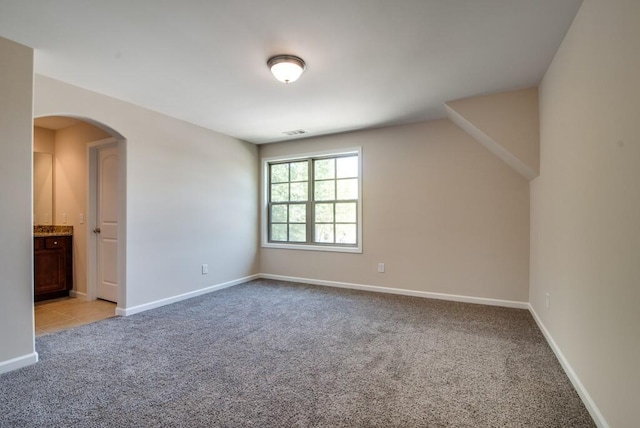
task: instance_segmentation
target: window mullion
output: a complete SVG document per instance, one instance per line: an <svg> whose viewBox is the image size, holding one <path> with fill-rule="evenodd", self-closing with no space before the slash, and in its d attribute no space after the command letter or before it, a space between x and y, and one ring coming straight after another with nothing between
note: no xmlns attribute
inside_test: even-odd
<svg viewBox="0 0 640 428"><path fill-rule="evenodd" d="M287 202L286 207L287 207L286 211L287 217L286 216L287 234L287 242L291 242L290 230L291 228L290 218L291 196L291 163L288 163L287 174L288 189Z"/></svg>
<svg viewBox="0 0 640 428"><path fill-rule="evenodd" d="M273 237L272 236L272 212L271 214L273 204L272 199L272 171L273 165L269 163L268 170L267 186L268 198L268 205L267 209L268 211L267 216L268 214L267 221L267 238L270 243Z"/></svg>
<svg viewBox="0 0 640 428"><path fill-rule="evenodd" d="M337 165L337 158L334 158L333 161L334 177L333 175L334 183L334 190L333 213L333 243L335 244L337 243L336 236L337 238L336 229L336 206L338 197L337 182L338 184L337 174L338 176Z"/></svg>
<svg viewBox="0 0 640 428"><path fill-rule="evenodd" d="M336 223L337 225L336 216L336 210L337 200L336 198L333 202L332 206L333 208L333 242L335 245L336 241ZM337 185L336 187L336 193L337 191Z"/></svg>
<svg viewBox="0 0 640 428"><path fill-rule="evenodd" d="M314 164L313 159L308 159L308 192L307 205L308 209L307 230L307 243L312 245L315 241L314 231L315 217L315 204L314 187Z"/></svg>
<svg viewBox="0 0 640 428"><path fill-rule="evenodd" d="M269 200L267 208L267 238L270 243L272 240L272 230L271 232L272 226L272 213L271 215L272 207L272 203L269 195Z"/></svg>

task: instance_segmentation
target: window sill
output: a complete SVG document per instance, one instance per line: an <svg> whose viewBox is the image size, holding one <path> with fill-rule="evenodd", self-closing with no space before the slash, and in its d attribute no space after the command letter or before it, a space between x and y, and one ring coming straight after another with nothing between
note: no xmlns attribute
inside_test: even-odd
<svg viewBox="0 0 640 428"><path fill-rule="evenodd" d="M294 250L317 251L333 252L354 253L363 253L361 246L355 247L350 247L315 245L308 245L302 244L298 245L294 244L265 243L261 244L263 248L281 249Z"/></svg>

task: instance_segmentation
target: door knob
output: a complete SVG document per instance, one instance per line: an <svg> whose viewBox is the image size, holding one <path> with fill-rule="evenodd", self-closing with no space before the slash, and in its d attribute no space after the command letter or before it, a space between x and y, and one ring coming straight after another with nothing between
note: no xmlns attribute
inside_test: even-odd
<svg viewBox="0 0 640 428"><path fill-rule="evenodd" d="M98 227L93 229L93 233L96 233L97 234L101 232L101 229Z"/></svg>

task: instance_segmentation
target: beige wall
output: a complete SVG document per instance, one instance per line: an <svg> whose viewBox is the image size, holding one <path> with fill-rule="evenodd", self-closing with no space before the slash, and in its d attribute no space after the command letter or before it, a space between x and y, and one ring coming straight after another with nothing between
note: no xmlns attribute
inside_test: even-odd
<svg viewBox="0 0 640 428"><path fill-rule="evenodd" d="M638 427L640 396L640 159L640 2L625 0L598 1L585 0L540 87L541 147L541 175L531 184L532 204L531 288L530 297L531 304L608 423L612 427ZM544 295L550 292L550 309L546 308Z"/></svg>
<svg viewBox="0 0 640 428"><path fill-rule="evenodd" d="M256 245L258 241L257 149L254 145L112 98L41 76L35 76L35 116L64 115L87 118L110 127L125 137L124 154L120 164L126 175L126 296L118 303L121 308L133 308L256 274L258 266ZM201 264L209 264L209 275L201 275Z"/></svg>
<svg viewBox="0 0 640 428"><path fill-rule="evenodd" d="M459 119L465 123L458 123L486 146L527 178L532 179L539 174L539 136L538 87L498 93L447 102L448 113L457 124ZM458 121L455 115L451 116L451 109L457 114Z"/></svg>
<svg viewBox="0 0 640 428"><path fill-rule="evenodd" d="M33 123L32 119L33 97L33 50L0 37L0 193L1 197L0 210L0 273L0 373L34 362L36 358L34 351L33 296L33 282L32 173L32 146Z"/></svg>
<svg viewBox="0 0 640 428"><path fill-rule="evenodd" d="M529 229L529 195L528 182L450 121L441 120L425 123L392 127L260 146L260 157L267 157L361 146L363 151L363 254L352 254L261 248L261 272L269 274L478 297L519 301L528 301ZM386 273L377 273L377 262L386 262Z"/></svg>
<svg viewBox="0 0 640 428"><path fill-rule="evenodd" d="M60 225L66 224L74 227L73 247L74 271L74 290L83 293L87 293L87 220L80 224L80 216L87 217L88 207L87 197L88 191L87 162L87 143L110 137L105 131L84 122L55 131L55 184L54 189L55 211L55 224ZM65 223L65 213L67 219Z"/></svg>
<svg viewBox="0 0 640 428"><path fill-rule="evenodd" d="M33 143L33 151L35 152L54 153L55 149L55 131L53 130L34 126Z"/></svg>

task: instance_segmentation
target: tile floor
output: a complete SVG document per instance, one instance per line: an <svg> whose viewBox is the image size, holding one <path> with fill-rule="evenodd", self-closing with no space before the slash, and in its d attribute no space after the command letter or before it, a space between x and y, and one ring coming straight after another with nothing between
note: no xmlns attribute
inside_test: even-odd
<svg viewBox="0 0 640 428"><path fill-rule="evenodd" d="M101 320L115 316L115 312L116 304L103 300L87 301L71 297L64 298L38 302L35 303L35 334L38 336Z"/></svg>

